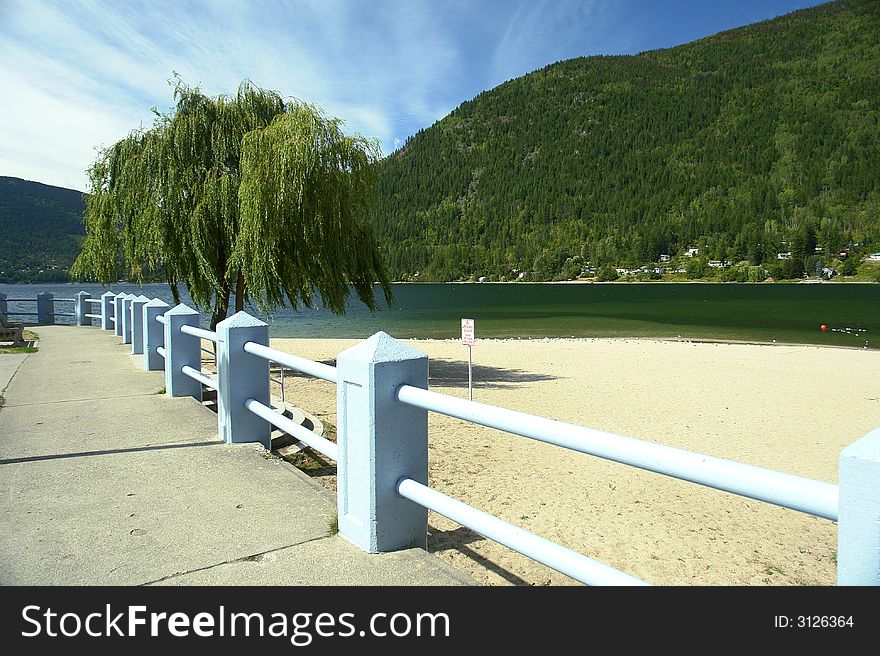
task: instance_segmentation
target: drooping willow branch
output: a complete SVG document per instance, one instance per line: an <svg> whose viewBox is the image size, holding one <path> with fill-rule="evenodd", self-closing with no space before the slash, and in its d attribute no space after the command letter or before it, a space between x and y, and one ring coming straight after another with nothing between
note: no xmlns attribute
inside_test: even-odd
<svg viewBox="0 0 880 656"><path fill-rule="evenodd" d="M287 304L313 306L316 293L324 307L342 313L351 290L373 310L376 306L374 283L381 285L386 302L391 303L390 286L367 220L380 151L376 141L344 134L340 120L328 117L315 107L242 82L235 96L211 98L175 80L176 107L167 115L159 115L151 130L135 131L103 152L89 170L90 188L85 215L86 238L70 273L107 283L115 279L120 258L130 279L141 283L146 273L162 272L177 298L177 287L184 283L196 304L212 311L212 327L226 316L232 293L239 311L248 297L266 312Z"/></svg>

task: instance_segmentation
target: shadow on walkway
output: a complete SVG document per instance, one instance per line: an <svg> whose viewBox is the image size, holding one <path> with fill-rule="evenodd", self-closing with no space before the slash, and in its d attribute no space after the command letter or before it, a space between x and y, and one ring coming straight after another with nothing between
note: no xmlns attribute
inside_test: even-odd
<svg viewBox="0 0 880 656"><path fill-rule="evenodd" d="M107 455L114 455L128 453L134 453L175 449L222 445L226 443L218 440L209 441L169 444L108 450L88 451L12 458L0 459L0 465L56 460Z"/></svg>

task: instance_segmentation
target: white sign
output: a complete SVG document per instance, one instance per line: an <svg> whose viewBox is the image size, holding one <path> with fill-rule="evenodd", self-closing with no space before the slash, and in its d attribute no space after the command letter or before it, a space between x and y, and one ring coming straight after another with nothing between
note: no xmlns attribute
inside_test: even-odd
<svg viewBox="0 0 880 656"><path fill-rule="evenodd" d="M473 346L475 339L474 319L461 318L461 343L467 346Z"/></svg>

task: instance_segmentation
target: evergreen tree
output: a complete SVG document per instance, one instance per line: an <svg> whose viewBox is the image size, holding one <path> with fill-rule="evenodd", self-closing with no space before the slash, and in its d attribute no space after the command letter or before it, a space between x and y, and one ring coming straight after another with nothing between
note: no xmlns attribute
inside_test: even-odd
<svg viewBox="0 0 880 656"><path fill-rule="evenodd" d="M580 58L556 63L477 95L429 128L420 131L381 163L380 192L372 215L376 233L389 257L391 275L403 280L420 271L419 279L466 279L479 269L510 276L510 269L528 271L534 280L563 276L566 261L580 254L594 266L640 266L699 245L701 257L770 267L779 253L796 249L802 265L817 244L837 253L853 241L864 250L880 248L880 101L880 3L875 0L839 0L672 48L627 56Z"/></svg>

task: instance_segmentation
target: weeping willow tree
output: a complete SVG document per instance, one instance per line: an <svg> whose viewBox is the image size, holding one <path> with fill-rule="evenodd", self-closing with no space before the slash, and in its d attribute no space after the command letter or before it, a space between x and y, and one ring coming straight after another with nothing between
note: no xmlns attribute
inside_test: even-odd
<svg viewBox="0 0 880 656"><path fill-rule="evenodd" d="M390 305L391 289L367 220L380 152L377 141L343 134L341 122L315 107L242 82L235 96L210 97L174 78L175 107L167 114L158 114L152 129L135 131L101 153L88 172L90 185L84 218L86 237L70 274L107 283L115 279L121 262L130 280L142 283L145 275L160 272L171 287L175 302L179 302L179 286L185 284L195 304L212 312L211 329L227 315L233 294L236 312L251 298L263 312L287 305L312 307L317 299L332 312L343 314L351 289L372 311L377 307L373 287L377 282Z"/></svg>

